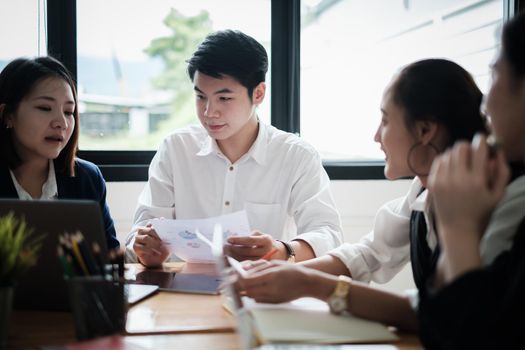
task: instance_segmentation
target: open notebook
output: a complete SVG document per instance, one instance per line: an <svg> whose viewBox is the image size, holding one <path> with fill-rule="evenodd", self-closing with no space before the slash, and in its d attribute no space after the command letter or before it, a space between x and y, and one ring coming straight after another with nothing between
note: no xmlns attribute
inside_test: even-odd
<svg viewBox="0 0 525 350"><path fill-rule="evenodd" d="M226 299L226 308L237 316L239 331L244 344L263 343L261 344L277 343L327 344L364 343L392 342L398 340L397 336L391 332L382 324L348 315L340 316L330 313L328 305L322 301L312 298L302 298L289 303L275 304L258 303L247 297L243 297L241 301L233 302L232 297L238 297L231 286L227 294L231 297ZM241 274L246 273L238 262L228 256L227 263ZM246 327L246 323L252 324L251 329Z"/></svg>
<svg viewBox="0 0 525 350"><path fill-rule="evenodd" d="M331 313L327 304L314 298L302 298L289 303L277 304L268 304L258 303L247 297L240 298L238 294L230 284L225 284L226 308L236 316L237 325L243 348L250 349L257 344L279 343L324 344L367 343L390 342L398 340L397 336L388 330L386 326L379 323L351 316L338 316ZM222 241L210 243L219 268L223 271L226 264L236 270L242 275L246 274L239 262L229 256L225 261L222 253Z"/></svg>
<svg viewBox="0 0 525 350"><path fill-rule="evenodd" d="M321 344L386 342L390 342L398 340L397 336L391 332L382 324L348 315L340 316L330 313L326 303L312 298L301 298L290 303L280 304L265 304L257 303L248 298L243 298L243 304L253 318L255 331L258 339L263 343L288 343Z"/></svg>

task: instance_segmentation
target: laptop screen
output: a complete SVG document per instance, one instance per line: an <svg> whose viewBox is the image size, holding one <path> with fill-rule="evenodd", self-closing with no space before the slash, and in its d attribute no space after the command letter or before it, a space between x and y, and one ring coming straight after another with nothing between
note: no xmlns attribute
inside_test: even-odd
<svg viewBox="0 0 525 350"><path fill-rule="evenodd" d="M34 234L38 236L44 236L37 263L22 275L16 284L14 304L14 309L39 310L69 310L69 303L62 268L57 257L57 250L58 236L66 232L72 233L78 230L82 233L90 247L94 241L98 243L101 248L101 256L107 256L107 248L101 211L98 203L94 201L82 200L73 200L31 201L12 199L0 199L0 217L12 212L19 218L24 218L29 227L33 229Z"/></svg>

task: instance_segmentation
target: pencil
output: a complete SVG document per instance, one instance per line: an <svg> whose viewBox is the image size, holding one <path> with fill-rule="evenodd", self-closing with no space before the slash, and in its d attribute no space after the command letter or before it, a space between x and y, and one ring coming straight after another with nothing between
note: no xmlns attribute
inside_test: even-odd
<svg viewBox="0 0 525 350"><path fill-rule="evenodd" d="M63 268L63 272L65 277L72 277L73 275L71 267L70 261L68 261L67 257L64 253L63 249L60 245L58 248L57 246L57 252L58 256Z"/></svg>
<svg viewBox="0 0 525 350"><path fill-rule="evenodd" d="M269 259L274 256L278 251L278 249L274 247L272 250L262 256L261 259L267 260L271 260Z"/></svg>
<svg viewBox="0 0 525 350"><path fill-rule="evenodd" d="M61 240L64 249L65 255L70 257L71 259L71 264L73 272L73 275L82 275L83 271L76 257L72 247L72 244L70 236L68 233L64 233Z"/></svg>
<svg viewBox="0 0 525 350"><path fill-rule="evenodd" d="M100 273L104 278L106 274L106 268L101 256L101 249L97 242L93 242L92 245L92 249L94 257L96 262L99 267Z"/></svg>
<svg viewBox="0 0 525 350"><path fill-rule="evenodd" d="M79 246L77 241L75 237L71 237L72 250L73 250L74 255L78 262L85 276L89 276L89 272L83 258L81 253L80 252Z"/></svg>
<svg viewBox="0 0 525 350"><path fill-rule="evenodd" d="M99 272L98 268L91 253L84 237L80 231L77 231L74 235L78 244L79 249L88 270L91 275L98 275L102 273L100 272Z"/></svg>

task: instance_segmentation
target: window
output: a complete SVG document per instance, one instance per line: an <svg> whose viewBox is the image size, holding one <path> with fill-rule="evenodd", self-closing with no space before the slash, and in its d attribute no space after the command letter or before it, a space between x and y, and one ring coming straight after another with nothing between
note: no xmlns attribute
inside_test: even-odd
<svg viewBox="0 0 525 350"><path fill-rule="evenodd" d="M3 43L0 46L0 70L4 68L7 63L16 58L23 56L29 57L43 55L47 54L46 31L46 5L44 0L35 0L33 1L4 1L0 2L0 41ZM16 40L13 40L13 33L16 33Z"/></svg>
<svg viewBox="0 0 525 350"><path fill-rule="evenodd" d="M166 135L172 130L198 121L195 114L193 86L186 73L186 62L201 41L209 32L222 29L238 29L252 36L264 45L270 55L270 0L232 0L228 1L162 0L151 1L135 0L77 0L77 46L79 109L81 113L81 125L80 150L155 150ZM270 91L267 89L267 98L259 110L259 116L265 121L270 122Z"/></svg>
<svg viewBox="0 0 525 350"><path fill-rule="evenodd" d="M379 101L383 88L398 68L411 60L436 55L453 59L474 73L481 88L486 90L487 66L497 46L494 30L501 22L523 9L524 1L518 0L379 0L375 1L355 0L224 0L156 0L145 5L143 0L40 0L48 3L48 51L60 58L78 79L82 112L93 113L91 121L86 117L80 142L80 156L99 165L108 181L144 181L147 177L147 168L162 137L179 123L189 122L194 114L193 108L187 107L190 112L176 111L175 106L159 104L162 99L170 100L161 92L175 93L156 84L159 72L166 78L163 61L144 52L153 39L174 33L162 24L172 7L185 16L193 16L205 8L214 29L235 28L245 31L263 43L271 54L273 78L268 76L268 87L272 87L271 122L284 130L299 133L322 152L328 174L333 179L384 179L382 155L372 140L378 118ZM342 61L354 70L351 82L361 81L359 86L338 86L347 73L334 65ZM426 43L439 38L431 28L445 29L453 46L436 41L433 52ZM263 120L270 121L270 91L259 113ZM96 89L88 81L105 74L106 85ZM142 77L140 88L133 88L132 77L147 71L149 77ZM97 61L96 69L90 69L82 63L89 58ZM379 70L366 74L365 68L375 62ZM348 91L359 91L359 98L350 100ZM361 36L377 39L367 46ZM356 71L356 63L367 62L363 69ZM485 48L473 49L471 44L484 44ZM162 28L162 33L152 32L150 27ZM134 47L135 54L127 57L130 47ZM101 119L108 129L99 129ZM135 90L145 94L131 96ZM99 44L88 43L94 37ZM461 50L463 43L470 53ZM90 95L100 100L89 100ZM364 75L366 80L356 80ZM145 40L144 33L151 33Z"/></svg>
<svg viewBox="0 0 525 350"><path fill-rule="evenodd" d="M432 57L441 57L453 60L471 72L482 91L487 91L489 75L489 66L498 48L499 34L497 30L503 20L504 0L439 0L406 0L402 1L382 0L351 0L335 1L303 0L301 4L301 135L322 153L324 160L378 160L383 158L378 145L372 140L380 118L379 106L383 90L397 70L404 65L416 60Z"/></svg>

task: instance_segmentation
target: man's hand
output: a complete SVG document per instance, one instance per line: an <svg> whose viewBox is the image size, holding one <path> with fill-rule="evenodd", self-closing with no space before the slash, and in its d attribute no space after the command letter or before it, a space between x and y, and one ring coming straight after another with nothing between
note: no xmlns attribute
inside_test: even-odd
<svg viewBox="0 0 525 350"><path fill-rule="evenodd" d="M272 256L272 259L286 259L287 254L284 246L278 242L275 241L269 234L265 234L257 231L255 231L249 236L232 236L228 238L227 243L224 247L226 255L231 256L240 261L247 260L256 260L260 259L275 248L277 248L278 252Z"/></svg>
<svg viewBox="0 0 525 350"><path fill-rule="evenodd" d="M153 228L151 224L147 224L146 227L140 227L137 232L133 248L138 258L139 262L148 267L156 267L161 265L169 256L169 251Z"/></svg>

